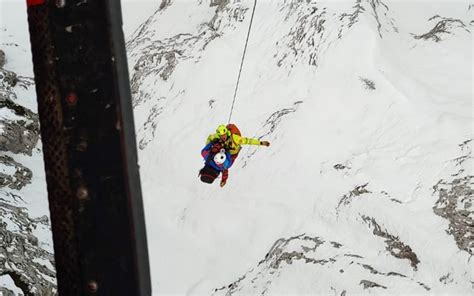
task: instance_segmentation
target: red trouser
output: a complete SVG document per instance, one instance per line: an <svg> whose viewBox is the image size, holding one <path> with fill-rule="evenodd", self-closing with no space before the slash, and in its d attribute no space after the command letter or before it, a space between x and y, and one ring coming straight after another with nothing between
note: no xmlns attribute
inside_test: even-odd
<svg viewBox="0 0 474 296"><path fill-rule="evenodd" d="M235 154L231 154L231 156L232 164L233 164L235 160L238 156L239 153Z"/></svg>
<svg viewBox="0 0 474 296"><path fill-rule="evenodd" d="M222 182L226 182L226 181L228 178L228 169L226 169L222 171Z"/></svg>

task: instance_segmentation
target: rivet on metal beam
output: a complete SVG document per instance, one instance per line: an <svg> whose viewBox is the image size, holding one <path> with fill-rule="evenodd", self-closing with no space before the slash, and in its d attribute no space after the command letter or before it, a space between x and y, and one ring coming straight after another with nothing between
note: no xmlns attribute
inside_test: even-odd
<svg viewBox="0 0 474 296"><path fill-rule="evenodd" d="M56 0L56 7L60 8L64 8L66 4L66 0Z"/></svg>
<svg viewBox="0 0 474 296"><path fill-rule="evenodd" d="M98 283L96 281L92 280L90 282L89 280L87 287L89 292L92 293L96 293L98 290Z"/></svg>
<svg viewBox="0 0 474 296"><path fill-rule="evenodd" d="M87 150L88 144L86 140L85 139L81 139L79 143L77 144L76 149L77 151L84 152Z"/></svg>
<svg viewBox="0 0 474 296"><path fill-rule="evenodd" d="M66 100L69 106L70 104L71 106L76 105L78 98L77 94L75 92L71 92L66 96Z"/></svg>
<svg viewBox="0 0 474 296"><path fill-rule="evenodd" d="M76 195L79 200L85 200L89 199L89 194L88 189L84 186L80 186L76 191Z"/></svg>

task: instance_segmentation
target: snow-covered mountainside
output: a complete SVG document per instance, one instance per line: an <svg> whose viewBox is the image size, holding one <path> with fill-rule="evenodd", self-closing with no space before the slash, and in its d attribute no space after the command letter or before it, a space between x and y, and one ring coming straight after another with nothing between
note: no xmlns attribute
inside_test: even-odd
<svg viewBox="0 0 474 296"><path fill-rule="evenodd" d="M36 102L29 42L27 35L26 11L23 6L20 17L25 22L18 26L14 23L5 23L0 26L0 142L0 295L56 295L56 285L53 250L43 163L39 135L39 120L36 111ZM19 10L12 10L15 15ZM9 4L4 8L11 8Z"/></svg>
<svg viewBox="0 0 474 296"><path fill-rule="evenodd" d="M472 38L474 5L464 2L391 1L369 0L337 1L280 1L258 0L231 122L236 123L244 135L270 141L271 147L245 146L233 167L226 187L201 183L196 175L203 164L199 153L208 135L229 118L234 90L254 1L214 0L187 1L161 0L154 12L132 35L127 44L144 196L154 292L158 294L244 295L265 294L307 295L396 294L448 294L469 295L474 292L474 234L472 148L473 143Z"/></svg>

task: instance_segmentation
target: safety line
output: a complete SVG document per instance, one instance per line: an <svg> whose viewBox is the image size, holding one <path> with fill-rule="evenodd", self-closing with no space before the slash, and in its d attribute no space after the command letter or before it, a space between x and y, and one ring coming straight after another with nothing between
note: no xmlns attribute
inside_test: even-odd
<svg viewBox="0 0 474 296"><path fill-rule="evenodd" d="M250 22L246 40L244 49L241 62L238 76L236 86L234 92L233 100L232 104L229 118L228 123L230 123L233 111L236 98L236 96L239 84L241 74L245 57L248 42L252 24L256 6L257 0L255 0L253 8Z"/></svg>

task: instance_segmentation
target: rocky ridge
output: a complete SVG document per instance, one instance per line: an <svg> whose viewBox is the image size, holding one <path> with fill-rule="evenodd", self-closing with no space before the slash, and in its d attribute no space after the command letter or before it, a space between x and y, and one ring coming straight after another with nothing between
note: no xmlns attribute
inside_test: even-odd
<svg viewBox="0 0 474 296"><path fill-rule="evenodd" d="M304 279L300 279L302 283L309 279L309 286L302 290L307 292L311 290L311 286L316 286L321 290L323 286L327 286L327 290L332 290L335 295L346 295L346 293L366 293L371 289L374 294L388 287L395 289L409 286L421 293L425 293L431 289L425 284L397 271L389 270L383 270L383 267L378 267L376 262L371 262L360 255L353 252L350 247L334 241L329 241L317 236L302 234L289 238L282 238L276 241L261 261L238 279L231 283L215 289L213 295L270 295L278 292L278 285L280 281L292 280L292 270L297 269L305 271L297 273L306 275ZM393 281L394 277L398 281Z"/></svg>

